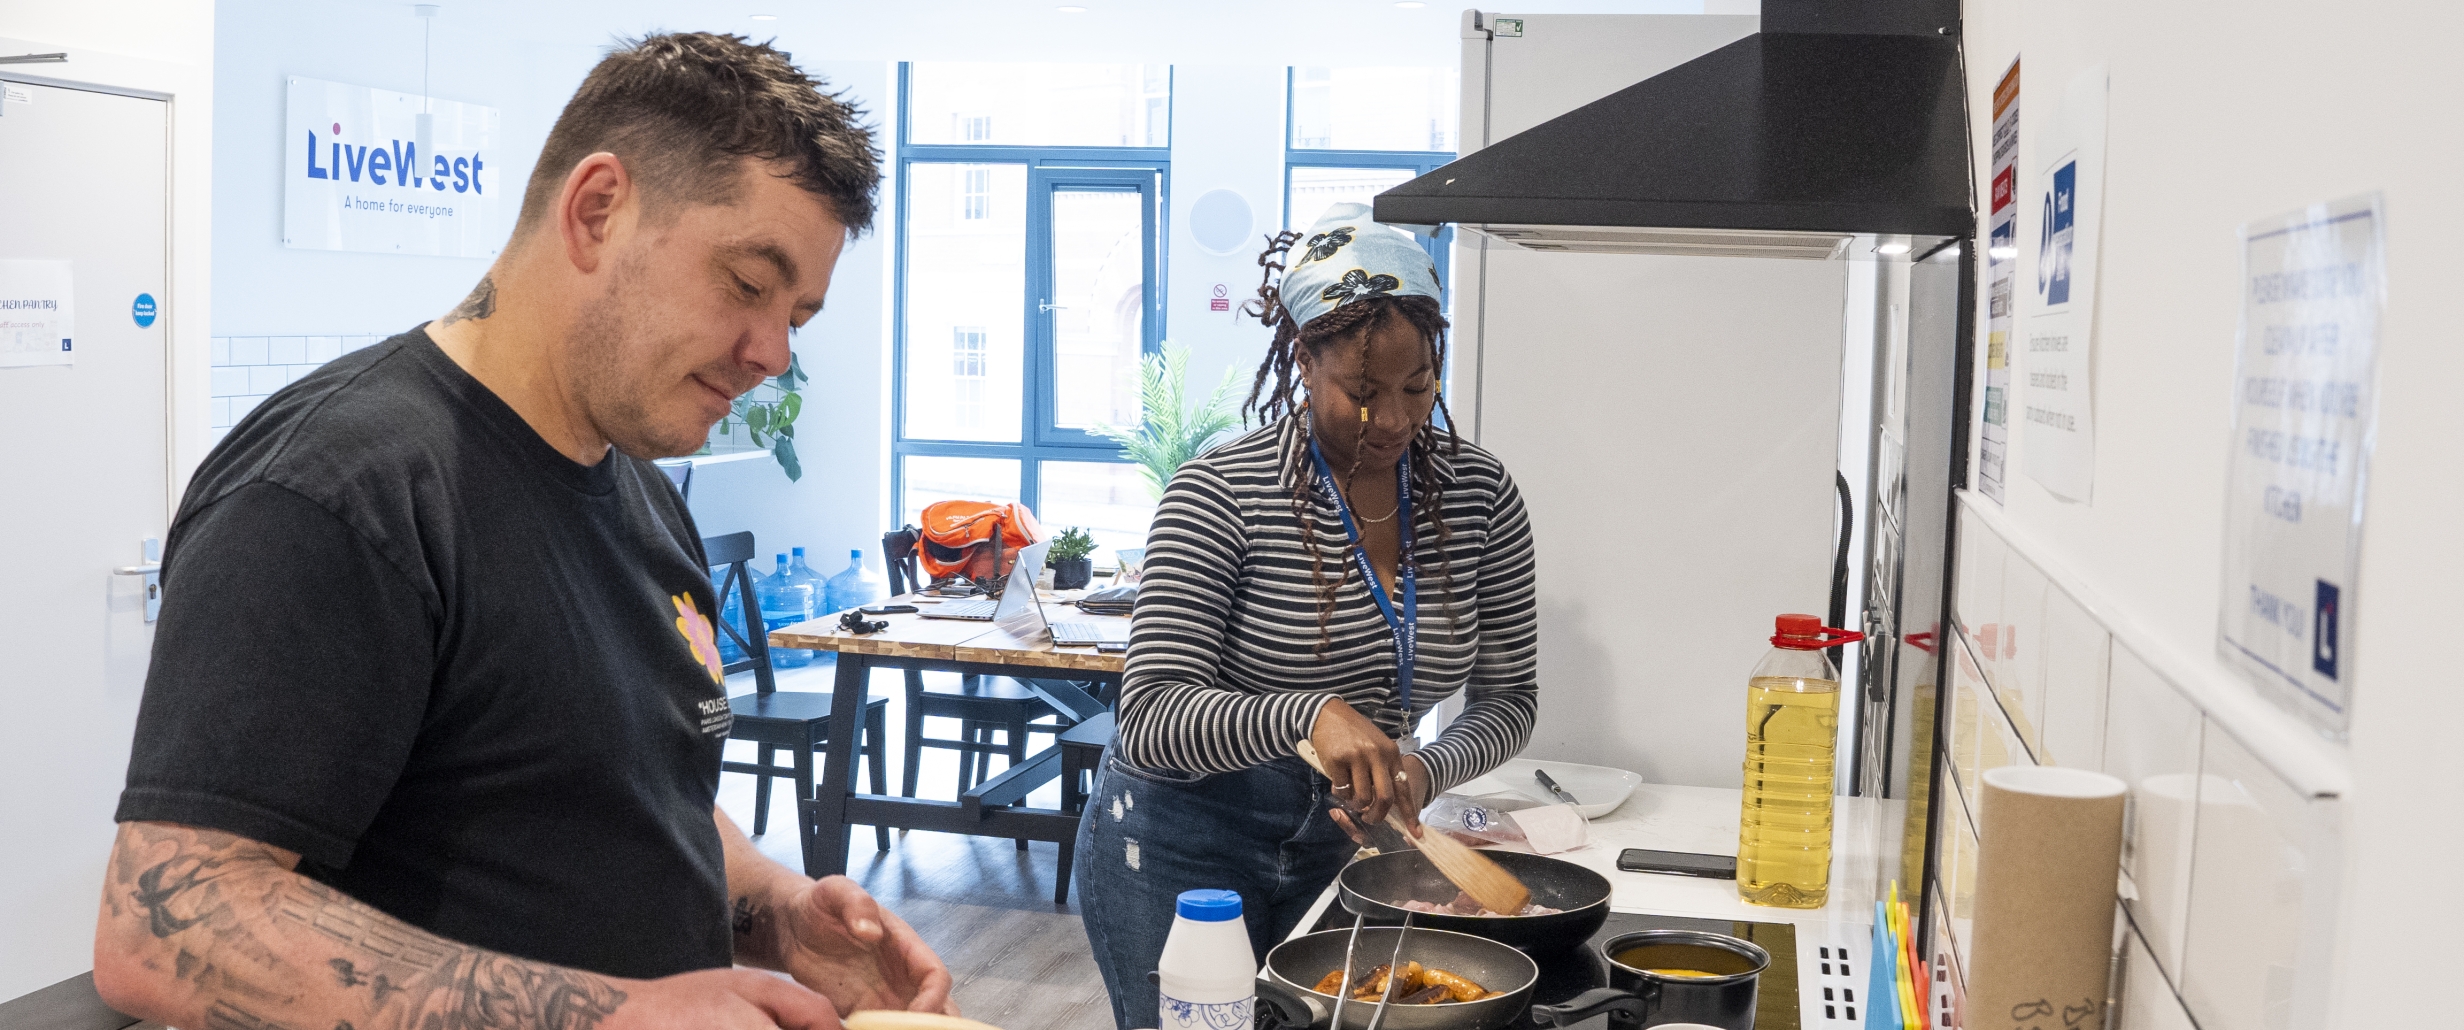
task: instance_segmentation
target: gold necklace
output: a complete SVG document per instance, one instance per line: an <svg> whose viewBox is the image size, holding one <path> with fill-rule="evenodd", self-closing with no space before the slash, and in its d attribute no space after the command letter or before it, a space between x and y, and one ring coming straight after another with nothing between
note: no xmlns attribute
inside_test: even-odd
<svg viewBox="0 0 2464 1030"><path fill-rule="evenodd" d="M1394 518L1399 512L1399 500L1397 505L1384 516L1371 518L1355 514L1356 521L1367 524L1379 524Z"/></svg>

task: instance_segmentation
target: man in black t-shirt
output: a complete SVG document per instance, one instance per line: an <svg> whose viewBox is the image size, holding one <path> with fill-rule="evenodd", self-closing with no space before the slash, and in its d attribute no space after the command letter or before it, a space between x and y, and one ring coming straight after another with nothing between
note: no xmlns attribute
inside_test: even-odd
<svg viewBox="0 0 2464 1030"><path fill-rule="evenodd" d="M871 222L879 160L858 113L770 48L730 36L658 35L616 50L591 72L550 133L505 252L467 299L441 319L335 361L268 399L236 427L191 480L169 536L160 620L96 935L96 986L115 1009L196 1030L558 1030L831 1028L858 1007L950 1011L948 972L911 929L842 876L813 881L763 857L713 804L729 710L711 622L719 611L691 517L650 458L693 452L736 397L789 366L789 333L820 310L841 247Z"/></svg>

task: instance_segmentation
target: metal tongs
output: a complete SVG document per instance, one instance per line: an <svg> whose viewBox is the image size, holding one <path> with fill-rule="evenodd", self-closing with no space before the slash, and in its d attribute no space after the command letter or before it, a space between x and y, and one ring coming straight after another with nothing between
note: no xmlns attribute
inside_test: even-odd
<svg viewBox="0 0 2464 1030"><path fill-rule="evenodd" d="M1336 995L1337 999L1328 1030L1343 1030L1343 1013L1352 993L1355 954L1359 935L1365 923L1366 913L1357 914L1346 945L1343 967L1344 976ZM1365 1030L1377 1030L1395 994L1395 979L1399 972L1400 954L1416 913L1407 909L1393 951L1387 964L1388 978L1377 1007Z"/></svg>

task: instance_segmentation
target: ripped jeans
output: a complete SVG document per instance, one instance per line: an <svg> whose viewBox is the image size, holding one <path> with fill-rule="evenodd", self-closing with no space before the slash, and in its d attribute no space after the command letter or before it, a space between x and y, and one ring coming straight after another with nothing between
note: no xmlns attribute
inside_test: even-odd
<svg viewBox="0 0 2464 1030"><path fill-rule="evenodd" d="M1132 767L1107 750L1075 844L1075 870L1085 928L1112 1003L1118 1030L1157 1027L1159 998L1147 975L1156 967L1174 919L1178 894L1191 889L1231 889L1242 895L1244 920L1257 961L1292 931L1357 847L1328 816L1328 783L1295 757L1236 772L1193 777Z"/></svg>

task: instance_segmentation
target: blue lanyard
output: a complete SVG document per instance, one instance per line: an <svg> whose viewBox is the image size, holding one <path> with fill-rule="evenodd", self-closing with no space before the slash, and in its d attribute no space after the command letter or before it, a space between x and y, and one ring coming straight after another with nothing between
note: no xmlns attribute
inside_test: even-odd
<svg viewBox="0 0 2464 1030"><path fill-rule="evenodd" d="M1402 609L1399 616L1392 598L1381 588L1348 504L1334 485L1333 475L1313 436L1311 442L1311 453L1322 493L1338 512L1352 545L1352 556L1392 634L1396 653L1396 684L1405 735L1410 733L1412 720L1411 697L1417 653L1417 597L1411 491L1408 474L1408 456L1398 460L1396 467L1399 528L1398 576L1401 582Z"/></svg>

